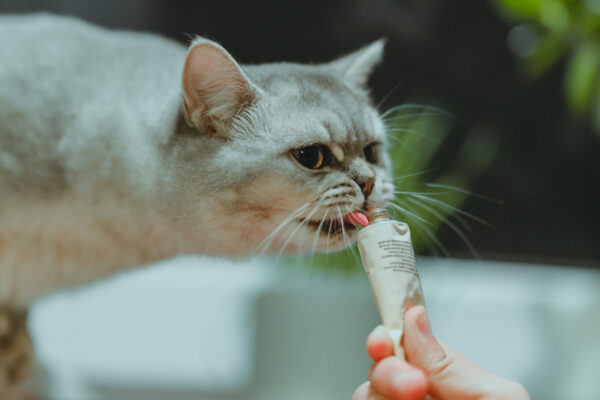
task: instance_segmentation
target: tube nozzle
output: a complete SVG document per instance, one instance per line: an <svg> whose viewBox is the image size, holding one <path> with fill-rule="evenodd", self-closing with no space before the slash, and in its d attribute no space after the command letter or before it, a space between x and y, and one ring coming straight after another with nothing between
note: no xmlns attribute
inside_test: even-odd
<svg viewBox="0 0 600 400"><path fill-rule="evenodd" d="M378 222L389 220L391 219L386 209L378 206L371 206L370 208L369 206L367 213L367 217L371 225L372 224Z"/></svg>

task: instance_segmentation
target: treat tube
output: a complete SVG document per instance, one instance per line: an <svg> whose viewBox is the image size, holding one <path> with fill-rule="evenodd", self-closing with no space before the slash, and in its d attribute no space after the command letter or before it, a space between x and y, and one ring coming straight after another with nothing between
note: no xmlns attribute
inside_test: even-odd
<svg viewBox="0 0 600 400"><path fill-rule="evenodd" d="M371 284L375 299L383 324L388 330L393 340L395 356L404 359L404 351L401 346L404 312L412 306L425 304L408 225L402 222L392 220L385 209L378 207L371 207L367 214L370 224L358 232L358 245L364 267Z"/></svg>

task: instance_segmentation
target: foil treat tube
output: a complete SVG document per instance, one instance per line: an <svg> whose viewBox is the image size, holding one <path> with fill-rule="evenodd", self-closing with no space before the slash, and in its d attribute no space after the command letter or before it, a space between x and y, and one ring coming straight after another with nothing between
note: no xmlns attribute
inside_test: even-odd
<svg viewBox="0 0 600 400"><path fill-rule="evenodd" d="M358 245L364 267L371 284L376 302L383 324L388 330L393 340L395 357L404 358L404 351L401 345L404 312L409 308L415 305L421 305L425 306L424 299L408 225L404 223L390 219L385 209L374 207L369 209L368 216L370 225L358 232Z"/></svg>

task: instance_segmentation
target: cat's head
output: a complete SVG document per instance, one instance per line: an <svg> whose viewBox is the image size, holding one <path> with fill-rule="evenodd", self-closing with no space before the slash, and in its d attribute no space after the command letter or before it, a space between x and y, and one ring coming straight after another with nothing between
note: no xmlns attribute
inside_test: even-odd
<svg viewBox="0 0 600 400"><path fill-rule="evenodd" d="M352 225L343 223L343 217L351 211L366 209L370 205L386 206L393 196L390 159L386 151L386 134L383 122L370 100L366 85L372 70L381 61L384 43L379 41L330 63L315 65L284 63L241 66L219 45L206 39L198 39L190 46L183 73L183 88L185 124L181 124L173 142L176 157L175 180L183 201L179 206L192 226L196 221L190 216L208 214L215 216L210 222L214 227L214 254L290 253L339 250L355 242L356 230Z"/></svg>

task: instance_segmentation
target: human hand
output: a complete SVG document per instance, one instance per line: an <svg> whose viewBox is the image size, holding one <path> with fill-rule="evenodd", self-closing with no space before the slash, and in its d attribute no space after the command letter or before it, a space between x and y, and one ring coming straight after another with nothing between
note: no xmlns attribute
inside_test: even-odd
<svg viewBox="0 0 600 400"><path fill-rule="evenodd" d="M393 356L393 343L386 329L379 325L369 336L367 342L367 351L376 364L371 367L369 374L369 381L364 383L355 392L351 400L421 400L428 394L439 400L462 400L466 399L489 400L528 400L529 396L520 384L494 375L465 358L445 344L439 341L432 335L425 309L420 305L408 310L405 315L403 344L408 362Z"/></svg>

